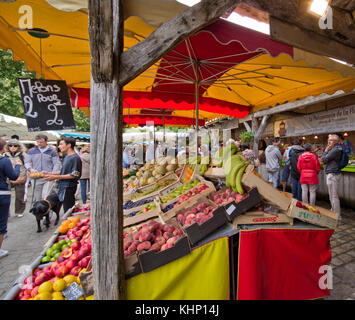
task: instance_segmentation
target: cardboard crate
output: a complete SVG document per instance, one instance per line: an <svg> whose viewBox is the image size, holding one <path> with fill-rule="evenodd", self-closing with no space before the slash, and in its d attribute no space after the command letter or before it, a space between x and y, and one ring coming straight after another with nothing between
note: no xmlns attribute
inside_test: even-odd
<svg viewBox="0 0 355 320"><path fill-rule="evenodd" d="M243 214L249 210L260 204L262 201L262 199L259 193L257 188L253 188L247 193L248 195L249 196L238 202L233 201L228 204L224 205L224 206L227 216L228 221L231 222L238 216Z"/></svg>
<svg viewBox="0 0 355 320"><path fill-rule="evenodd" d="M168 221L169 224L173 224L182 230L184 235L184 236L175 242L174 246L170 248L163 251L157 252L152 250L141 253L138 256L143 273L146 273L178 259L190 253L191 249L187 235L184 232L179 225L176 219L174 218Z"/></svg>
<svg viewBox="0 0 355 320"><path fill-rule="evenodd" d="M156 203L156 209L152 210L148 212L133 216L134 217L124 218L123 221L124 225L122 226L126 227L132 225L148 220L152 218L159 217L159 215L161 211L160 203L155 200L154 201L155 205ZM132 208L135 209L137 208Z"/></svg>
<svg viewBox="0 0 355 320"><path fill-rule="evenodd" d="M208 235L222 226L228 222L225 210L223 206L219 207L213 202L209 199L205 197L199 199L196 203L189 207L181 210L176 213L176 215L183 214L188 211L196 207L201 203L206 203L211 206L215 209L213 212L213 217L201 224L195 223L187 227L180 226L186 233L192 246L204 238Z"/></svg>
<svg viewBox="0 0 355 320"><path fill-rule="evenodd" d="M293 218L292 218L288 216L284 213L275 214L269 214L262 211L249 211L251 212L246 212L245 214L237 216L233 221L233 228L235 229L239 226L237 225L248 224L278 224L285 223L291 225L293 225Z"/></svg>
<svg viewBox="0 0 355 320"><path fill-rule="evenodd" d="M316 213L300 208L296 206L298 200L292 198L292 202L287 214L290 217L296 218L303 221L308 223L325 227L332 229L336 228L338 220L338 214L318 206L311 206L320 211L320 214Z"/></svg>
<svg viewBox="0 0 355 320"><path fill-rule="evenodd" d="M223 168L215 167L209 167L205 173L204 176L208 178L215 179L225 179L225 172Z"/></svg>
<svg viewBox="0 0 355 320"><path fill-rule="evenodd" d="M257 188L260 195L267 201L273 204L282 210L286 212L289 208L292 200L287 196L283 194L283 193L276 189L266 181L263 179L253 170L255 168L250 164L246 169L244 174L242 178L242 184L250 188Z"/></svg>
<svg viewBox="0 0 355 320"><path fill-rule="evenodd" d="M193 188L187 191L178 197L164 204L161 204L161 210L162 208L160 215L163 221L166 221L170 219L175 216L178 211L187 206L194 203L200 198L204 197L213 192L216 190L214 185L213 183L203 179L203 178L197 175L196 174L196 179L200 180L200 181L208 186L209 187L198 194L185 201L174 208L166 212L163 212L163 208L164 209L169 205L175 202L179 199L179 197L187 193L193 189ZM159 195L159 199L160 201L160 197Z"/></svg>
<svg viewBox="0 0 355 320"><path fill-rule="evenodd" d="M128 279L141 273L142 273L142 269L138 258L138 254L136 253L130 256L125 258L124 260L125 264L125 270L126 276L125 274L125 279Z"/></svg>

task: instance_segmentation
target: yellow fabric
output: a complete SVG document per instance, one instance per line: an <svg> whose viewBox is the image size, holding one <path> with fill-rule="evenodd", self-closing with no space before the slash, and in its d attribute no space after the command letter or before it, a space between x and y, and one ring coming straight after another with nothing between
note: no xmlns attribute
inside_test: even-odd
<svg viewBox="0 0 355 320"><path fill-rule="evenodd" d="M88 30L88 18L86 9L70 12L58 10L44 0L18 0L13 2L0 2L0 47L4 49L10 48L13 52L15 60L24 60L28 70L37 72L37 77L41 77L40 50L40 42L42 42L43 76L47 79L64 79L69 87L90 88L90 54ZM348 92L355 89L354 69L320 56L309 54L295 50L295 62L286 53L274 58L265 54L245 62L230 70L214 85L205 92L205 96L245 105L252 105L254 111L312 96L316 96L322 93L331 94L338 90ZM146 1L136 0L130 7L130 16L125 21L124 50L133 46L153 32L155 28L136 16L141 14L143 5L148 6ZM18 10L24 5L30 6L32 10L34 28L41 28L51 33L50 37L42 40L31 36L25 31L16 30L23 15ZM123 88L129 90L150 92L155 79L159 61ZM57 5L67 2L67 11L72 3L79 3L78 7L82 6L82 0L50 0ZM318 56L319 62L325 64L325 68L321 66L315 67ZM217 116L206 115L206 120L211 120ZM281 69L272 69L273 65L283 66ZM193 112L185 112L186 116L193 117ZM201 120L205 117L204 113L200 112ZM173 13L170 12L164 19ZM176 10L183 9L178 6ZM327 70L340 70L331 72Z"/></svg>
<svg viewBox="0 0 355 320"><path fill-rule="evenodd" d="M189 254L166 265L160 267L148 273L144 273L127 280L127 300L194 300L225 300L229 299L229 261L228 238L224 237L206 244L201 247L195 249Z"/></svg>

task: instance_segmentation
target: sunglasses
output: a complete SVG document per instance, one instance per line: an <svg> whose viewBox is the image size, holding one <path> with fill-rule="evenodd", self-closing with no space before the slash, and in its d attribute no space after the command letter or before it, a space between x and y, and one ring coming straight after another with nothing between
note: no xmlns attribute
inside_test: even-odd
<svg viewBox="0 0 355 320"><path fill-rule="evenodd" d="M18 145L17 145L16 145L11 144L7 146L11 147L18 147Z"/></svg>

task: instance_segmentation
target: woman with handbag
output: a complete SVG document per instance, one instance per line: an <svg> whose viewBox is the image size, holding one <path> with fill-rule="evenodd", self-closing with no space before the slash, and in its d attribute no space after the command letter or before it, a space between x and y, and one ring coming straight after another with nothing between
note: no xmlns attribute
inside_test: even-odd
<svg viewBox="0 0 355 320"><path fill-rule="evenodd" d="M14 180L10 180L11 191L13 189L12 195L15 199L15 216L19 217L23 217L24 212L26 207L26 203L24 199L25 195L25 186L27 178L26 169L22 164L18 179ZM23 146L19 142L17 139L10 139L7 144L6 147L5 157L7 157L10 159L13 166L19 161L24 165L25 154L23 150Z"/></svg>

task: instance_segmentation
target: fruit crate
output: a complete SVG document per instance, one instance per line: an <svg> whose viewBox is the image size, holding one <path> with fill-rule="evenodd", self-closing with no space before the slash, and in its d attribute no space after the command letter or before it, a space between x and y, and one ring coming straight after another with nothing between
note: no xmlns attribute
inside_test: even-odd
<svg viewBox="0 0 355 320"><path fill-rule="evenodd" d="M181 173L179 177L179 181L182 183L187 183L188 181L184 182L184 180L186 177L187 171L190 166L190 164L185 164ZM193 179L194 179L196 175L198 172L198 164L196 164L194 170L193 168L193 172L189 181Z"/></svg>
<svg viewBox="0 0 355 320"><path fill-rule="evenodd" d="M182 231L183 237L179 239L175 242L174 246L163 251L155 252L157 251L150 250L143 253L139 253L138 256L143 273L149 272L162 266L178 259L190 253L191 249L188 238L184 231L180 226L176 218L173 218L166 222L173 225L174 225Z"/></svg>
<svg viewBox="0 0 355 320"><path fill-rule="evenodd" d="M125 264L125 270L126 276L125 274L125 279L128 279L133 277L143 272L138 258L138 254L136 253L130 256L125 258L124 260Z"/></svg>
<svg viewBox="0 0 355 320"><path fill-rule="evenodd" d="M179 181L179 179L177 175L173 172L171 172L158 180L153 184L149 185L136 189L135 193L130 192L130 195L128 195L124 196L124 200L129 200L136 201L152 197L158 195L159 192L164 190L168 188L172 185ZM140 195L138 194L148 190L149 190L155 185L162 182L166 181L169 180L173 180L173 182L166 186L162 188L155 190L152 192L146 195ZM137 197L134 197L134 195L138 195Z"/></svg>
<svg viewBox="0 0 355 320"><path fill-rule="evenodd" d="M142 204L136 206L129 209L123 209L123 213L125 214L129 214L130 213L138 210L139 211L144 208L145 205L149 203L154 202L154 200L158 197L154 196L151 196L151 197L143 199L133 202L133 204L138 204L138 202L141 202ZM127 200L130 201L132 200ZM126 201L125 202L126 204Z"/></svg>
<svg viewBox="0 0 355 320"><path fill-rule="evenodd" d="M286 214L290 217L298 219L308 223L325 227L332 229L336 228L338 220L338 214L318 206L311 206L320 213L313 212L306 209L306 204L299 201L293 198L289 209ZM298 207L297 204L298 202L304 206L303 208Z"/></svg>
<svg viewBox="0 0 355 320"><path fill-rule="evenodd" d="M286 215L286 213L271 214L261 211L249 211L242 215L237 216L233 221L233 228L236 229L239 225L248 224L246 225L255 224L288 224L292 226L293 224L293 218L290 217Z"/></svg>
<svg viewBox="0 0 355 320"><path fill-rule="evenodd" d="M160 203L156 200L158 199L154 199L153 203L154 202L156 206L156 208L147 212L141 214L126 218L123 219L124 227L130 226L153 218L159 217L160 211L161 213L161 208ZM135 208L134 207L135 210L140 211Z"/></svg>
<svg viewBox="0 0 355 320"><path fill-rule="evenodd" d="M219 207L212 201L206 197L204 197L199 199L192 205L186 208L182 209L176 213L180 226L186 233L189 239L192 247L193 246L208 235L224 225L228 222L226 213L224 207ZM201 224L199 224L196 222L186 227L182 226L182 222L179 218L179 215L186 215L184 214L191 211L194 209L198 209L200 204L204 204L205 203L215 209L212 212L213 216Z"/></svg>
<svg viewBox="0 0 355 320"><path fill-rule="evenodd" d="M266 181L257 174L254 170L254 166L249 165L246 169L244 174L242 178L242 184L249 188L257 188L262 198L266 200L267 202L271 203L279 208L284 211L286 211L289 209L292 199L285 195L281 192L276 189Z"/></svg>
<svg viewBox="0 0 355 320"><path fill-rule="evenodd" d="M178 211L185 207L190 205L191 204L196 202L199 198L204 197L211 193L212 192L216 191L215 187L213 183L203 179L203 178L197 175L194 178L200 181L200 184L204 184L208 186L207 187L206 189L192 196L192 197L181 203L174 208L173 208L166 212L163 212L163 208L164 209L175 202L182 196L187 196L195 187L183 193L174 199L173 199L166 203L160 205L162 210L160 214L162 221L166 221L170 219L175 216ZM161 202L161 196L159 195L160 204Z"/></svg>

